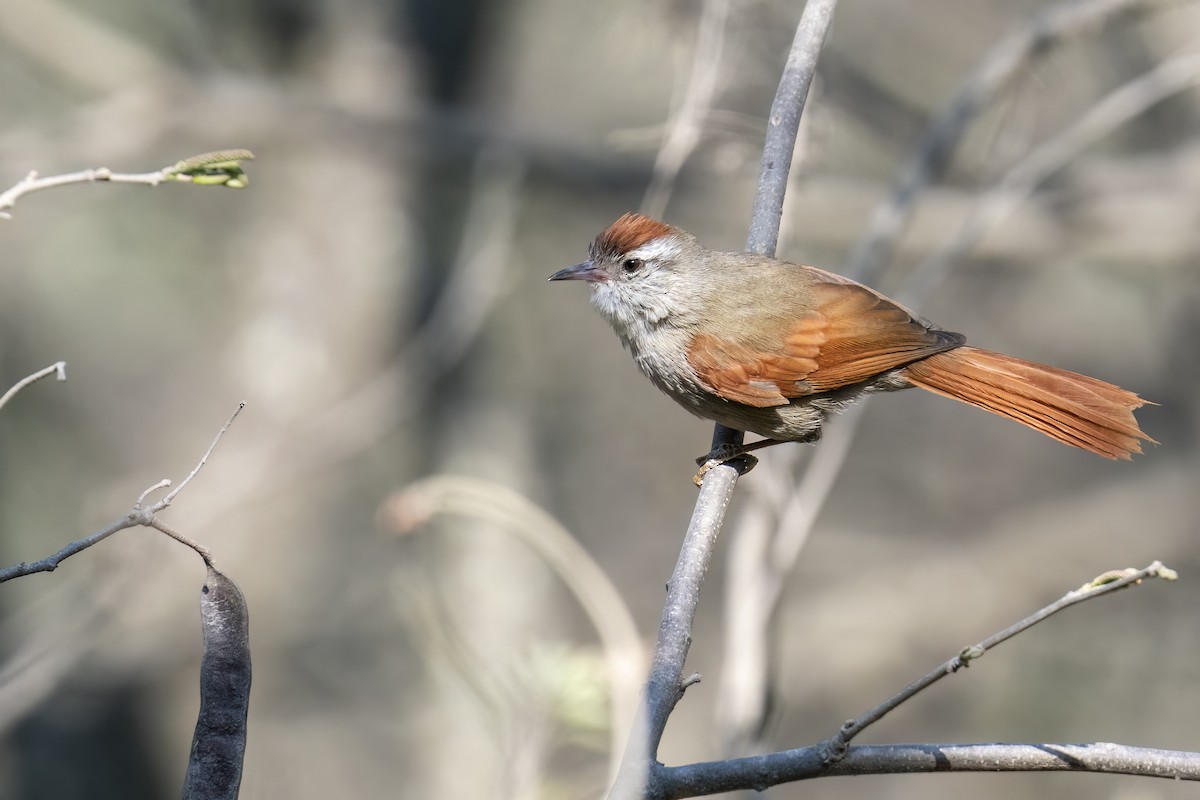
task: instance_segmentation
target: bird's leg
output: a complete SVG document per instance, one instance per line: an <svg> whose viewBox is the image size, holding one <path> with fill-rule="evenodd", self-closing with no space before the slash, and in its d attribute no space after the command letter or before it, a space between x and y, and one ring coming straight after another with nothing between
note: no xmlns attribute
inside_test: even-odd
<svg viewBox="0 0 1200 800"><path fill-rule="evenodd" d="M700 469L693 478L695 485L700 486L706 473L715 467L737 459L744 459L744 466L740 467L739 472L743 475L750 471L758 463L758 459L748 454L753 451L778 444L783 443L783 440L766 439L752 443L737 445L726 443L719 445L707 454L696 459Z"/></svg>
<svg viewBox="0 0 1200 800"><path fill-rule="evenodd" d="M784 443L786 440L765 439L747 444L736 445L729 443L722 443L706 454L695 459L697 465L703 465L711 461L722 463L743 455L771 446Z"/></svg>

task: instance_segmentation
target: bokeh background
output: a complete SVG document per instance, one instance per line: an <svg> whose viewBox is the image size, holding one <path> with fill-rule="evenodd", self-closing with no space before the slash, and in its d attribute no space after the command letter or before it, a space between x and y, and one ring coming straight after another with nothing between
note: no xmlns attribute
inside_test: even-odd
<svg viewBox="0 0 1200 800"><path fill-rule="evenodd" d="M688 480L711 432L645 383L577 285L546 285L546 275L581 258L592 236L623 211L648 207L721 249L743 245L767 111L802 4L752 0L584 3L555 0L196 0L192 2L21 0L0 12L0 184L95 166L140 173L219 147L253 149L249 188L76 186L23 197L0 229L0 386L63 358L70 380L32 386L0 413L0 562L34 560L123 514L148 484L186 475L239 400L248 407L165 519L207 545L249 598L255 673L243 797L596 797L608 773L610 665L637 677L696 492ZM846 456L824 461L827 498L809 478L800 514L780 512L804 478L812 447L777 448L743 482L706 585L688 667L704 675L675 711L661 755L668 764L811 743L951 655L1105 570L1163 560L1183 576L1082 606L1027 633L873 727L863 741L1108 741L1200 751L1200 594L1198 412L1200 385L1200 94L1185 88L1077 148L938 279L912 288L920 264L947 246L987 192L1118 88L1171 61L1195 71L1200 5L1184 2L1105 2L1112 12L1043 46L985 101L936 183L921 195L875 283L976 344L1107 378L1156 401L1139 416L1158 444L1133 463L1109 463L973 409L916 391L883 397L826 435ZM0 796L11 798L159 798L179 792L197 707L199 559L156 532L134 529L0 592ZM1031 0L883 0L841 4L807 105L780 255L842 271L854 262L875 210L934 122L993 50L1052 6ZM772 796L1177 798L1193 790L1167 782L1094 775L941 775L840 779L776 788ZM809 537L768 615L737 620L775 560L754 549L780 528Z"/></svg>

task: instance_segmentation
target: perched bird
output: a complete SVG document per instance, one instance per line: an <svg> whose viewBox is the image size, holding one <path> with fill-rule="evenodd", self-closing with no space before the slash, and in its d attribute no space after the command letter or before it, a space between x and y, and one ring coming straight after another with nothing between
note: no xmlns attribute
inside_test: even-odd
<svg viewBox="0 0 1200 800"><path fill-rule="evenodd" d="M826 271L755 254L711 251L687 232L646 216L628 213L601 232L590 246L588 260L556 272L549 279L587 281L592 303L609 322L642 371L655 385L694 414L734 429L756 433L768 439L707 457L725 460L766 445L786 441L812 442L819 438L824 419L865 394L916 387L959 400L1022 423L1061 442L1113 459L1129 459L1146 439L1132 412L1146 402L1130 391L1084 375L965 345L965 336L942 329L865 285Z"/></svg>

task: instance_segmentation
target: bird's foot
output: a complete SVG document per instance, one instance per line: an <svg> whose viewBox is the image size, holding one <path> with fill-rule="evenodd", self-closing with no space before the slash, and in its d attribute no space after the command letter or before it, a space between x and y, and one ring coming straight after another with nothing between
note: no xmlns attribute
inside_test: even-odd
<svg viewBox="0 0 1200 800"><path fill-rule="evenodd" d="M757 465L758 459L750 454L744 446L726 443L718 446L707 454L696 459L696 463L701 467L693 478L693 482L697 487L701 486L705 475L715 467L728 463L738 469L740 475L746 474Z"/></svg>

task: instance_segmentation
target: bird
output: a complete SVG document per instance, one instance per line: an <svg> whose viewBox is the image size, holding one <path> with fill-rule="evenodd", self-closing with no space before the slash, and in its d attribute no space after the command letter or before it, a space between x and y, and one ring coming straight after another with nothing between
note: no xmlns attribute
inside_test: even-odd
<svg viewBox="0 0 1200 800"><path fill-rule="evenodd" d="M764 437L763 441L717 449L696 461L712 466L780 442L817 442L825 419L866 395L915 387L981 408L1028 426L1060 442L1111 459L1130 459L1149 438L1141 429L1132 412L1147 403L1136 394L1096 378L967 345L964 334L944 330L872 288L835 273L758 254L709 250L687 231L638 213L626 213L597 235L589 247L587 260L555 272L548 280L586 282L592 304L610 324L641 371L654 385L696 416Z"/></svg>

